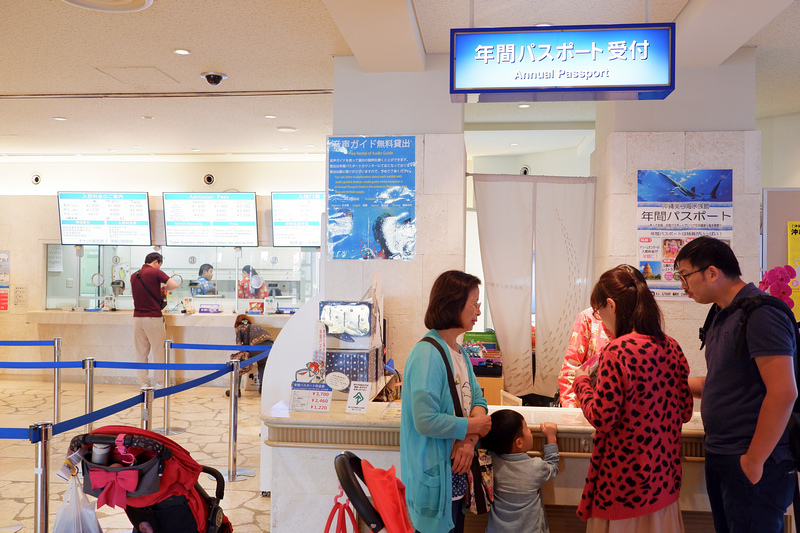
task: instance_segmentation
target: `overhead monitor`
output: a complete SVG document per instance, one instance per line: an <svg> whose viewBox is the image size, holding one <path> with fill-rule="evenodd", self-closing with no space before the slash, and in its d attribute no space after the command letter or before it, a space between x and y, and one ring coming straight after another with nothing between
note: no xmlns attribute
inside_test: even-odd
<svg viewBox="0 0 800 533"><path fill-rule="evenodd" d="M58 192L58 199L61 241L62 245L114 245L149 246L151 242L149 200L147 193L116 192Z"/></svg>
<svg viewBox="0 0 800 533"><path fill-rule="evenodd" d="M255 193L163 193L163 197L166 244L170 246L256 247L258 243L256 199Z"/></svg>
<svg viewBox="0 0 800 533"><path fill-rule="evenodd" d="M321 247L321 218L325 210L325 192L272 192L272 211L273 247Z"/></svg>

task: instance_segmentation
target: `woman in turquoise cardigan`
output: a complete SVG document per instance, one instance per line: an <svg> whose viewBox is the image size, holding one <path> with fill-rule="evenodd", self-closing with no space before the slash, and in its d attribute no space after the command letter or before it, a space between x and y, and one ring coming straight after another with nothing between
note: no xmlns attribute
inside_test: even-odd
<svg viewBox="0 0 800 533"><path fill-rule="evenodd" d="M457 338L474 326L480 313L478 278L460 271L446 271L433 284L424 325L431 330L425 335L434 340L446 354L455 380L463 416L456 416L444 361L438 349L428 342L418 342L405 361L401 416L401 478L406 487L406 499L411 520L416 530L423 533L462 533L464 524L463 498L466 490L466 474L471 464L477 440L491 430L491 419L487 414L486 401L477 382L468 357L457 343Z"/></svg>

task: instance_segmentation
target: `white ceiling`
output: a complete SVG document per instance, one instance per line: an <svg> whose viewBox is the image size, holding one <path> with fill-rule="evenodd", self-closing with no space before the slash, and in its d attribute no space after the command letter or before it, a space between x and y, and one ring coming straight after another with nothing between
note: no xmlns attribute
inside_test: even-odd
<svg viewBox="0 0 800 533"><path fill-rule="evenodd" d="M0 65L0 152L4 160L33 155L177 155L204 158L324 158L325 137L332 132L333 102L333 55L355 55L364 70L418 70L423 53L449 53L449 28L477 26L526 26L542 23L562 25L645 22L649 3L649 22L677 21L678 64L718 64L741 46L756 46L756 114L758 118L800 112L800 2L789 0L540 0L313 0L282 2L255 0L155 0L150 8L130 14L92 11L57 0L0 0L0 35L4 36ZM584 141L593 128L594 106L591 102L537 103L524 110L513 104L466 104L465 121L470 155L497 155L574 146ZM209 71L223 72L228 78L212 88L200 74ZM704 53L682 53L681 42L687 45ZM293 133L277 132L279 125L297 128ZM192 53L183 57L172 53L179 47Z"/></svg>

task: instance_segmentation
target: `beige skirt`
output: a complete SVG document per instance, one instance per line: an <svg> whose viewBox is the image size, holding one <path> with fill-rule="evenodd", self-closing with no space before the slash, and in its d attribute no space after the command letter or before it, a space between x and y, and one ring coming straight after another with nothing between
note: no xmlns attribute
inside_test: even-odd
<svg viewBox="0 0 800 533"><path fill-rule="evenodd" d="M619 520L612 520L596 518L588 519L586 533L684 533L685 531L678 500L672 504L656 512L641 517Z"/></svg>

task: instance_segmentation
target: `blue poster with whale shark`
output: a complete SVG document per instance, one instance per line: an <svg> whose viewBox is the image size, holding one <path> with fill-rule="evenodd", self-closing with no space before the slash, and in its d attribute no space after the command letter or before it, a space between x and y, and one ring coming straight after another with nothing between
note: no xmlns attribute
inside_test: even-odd
<svg viewBox="0 0 800 533"><path fill-rule="evenodd" d="M730 242L733 226L732 169L692 169L688 170L639 170L637 176L637 252L638 266L647 280L650 288L657 297L680 298L685 297L679 281L675 277L674 260L681 248L693 239L703 235L708 235Z"/></svg>

